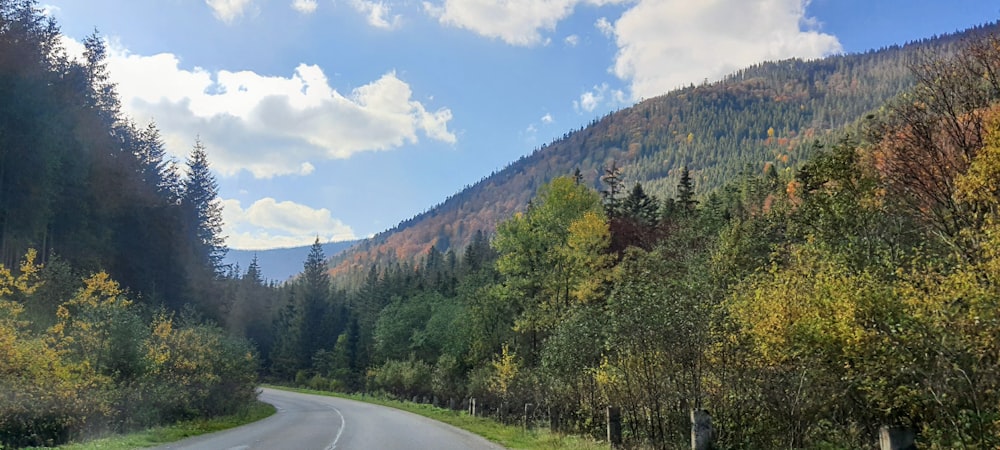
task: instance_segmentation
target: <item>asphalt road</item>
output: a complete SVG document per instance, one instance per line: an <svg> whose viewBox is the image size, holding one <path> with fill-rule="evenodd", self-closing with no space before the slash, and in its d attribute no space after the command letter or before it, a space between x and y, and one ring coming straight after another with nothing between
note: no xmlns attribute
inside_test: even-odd
<svg viewBox="0 0 1000 450"><path fill-rule="evenodd" d="M277 413L263 420L232 429L195 437L158 447L162 449L211 450L280 449L309 450L360 450L425 449L444 450L499 449L503 448L478 436L449 425L396 409L338 398L310 395L264 388L259 399L277 407Z"/></svg>

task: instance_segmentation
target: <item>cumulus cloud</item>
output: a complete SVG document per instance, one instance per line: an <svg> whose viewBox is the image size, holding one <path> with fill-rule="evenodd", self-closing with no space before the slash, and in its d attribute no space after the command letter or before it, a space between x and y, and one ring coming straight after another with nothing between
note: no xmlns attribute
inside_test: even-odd
<svg viewBox="0 0 1000 450"><path fill-rule="evenodd" d="M567 46L574 47L579 44L579 36L574 34L568 36L563 39Z"/></svg>
<svg viewBox="0 0 1000 450"><path fill-rule="evenodd" d="M212 10L217 19L225 23L230 24L238 18L243 16L248 8L252 5L252 0L205 0L205 2Z"/></svg>
<svg viewBox="0 0 1000 450"><path fill-rule="evenodd" d="M621 79L630 82L633 99L655 96L691 83L718 79L738 69L760 61L783 59L792 57L815 58L842 51L841 45L835 36L818 31L816 20L806 16L807 0L722 0L702 2L683 0L641 0L614 23L613 32L619 48L612 71ZM597 28L603 30L602 21L598 19Z"/></svg>
<svg viewBox="0 0 1000 450"><path fill-rule="evenodd" d="M423 2L425 11L446 25L467 29L483 36L498 39L515 46L531 46L548 42L542 37L541 32L554 30L557 23L571 14L575 6L582 3L597 5L622 2L624 0L444 0L443 3Z"/></svg>
<svg viewBox="0 0 1000 450"><path fill-rule="evenodd" d="M592 112L599 106L603 104L610 108L618 106L623 106L627 102L625 93L619 89L611 89L607 83L602 83L601 85L595 86L590 90L583 93L578 100L573 102L574 109L578 112Z"/></svg>
<svg viewBox="0 0 1000 450"><path fill-rule="evenodd" d="M310 14L316 11L318 4L317 0L293 0L291 4L292 8L297 11L303 14Z"/></svg>
<svg viewBox="0 0 1000 450"><path fill-rule="evenodd" d="M554 122L554 118L553 117L550 113L546 113L545 115L540 118L541 122L545 124L550 124Z"/></svg>
<svg viewBox="0 0 1000 450"><path fill-rule="evenodd" d="M242 170L248 171L258 178L311 173L317 160L349 157L357 152L387 150L419 142L418 133L437 141L454 143L457 137L447 128L453 114L445 107L432 112L415 99L409 85L391 72L346 94L331 88L322 68L301 63L289 76L265 76L249 71L208 71L202 68L182 69L176 55L166 53L150 56L135 55L112 45L109 69L117 84L125 112L141 123L154 120L160 129L169 152L182 157L189 152L195 135L199 135L211 155L213 165L222 175L232 175Z"/></svg>
<svg viewBox="0 0 1000 450"><path fill-rule="evenodd" d="M331 211L325 208L314 209L307 206L289 201L277 201L269 196L256 201L244 210L240 201L233 199L223 200L223 215L224 225L223 234L227 236L227 244L230 248L250 250L308 245L314 242L318 235L321 242L339 241L357 239L351 228L332 216Z"/></svg>
<svg viewBox="0 0 1000 450"><path fill-rule="evenodd" d="M398 28L401 22L401 16L397 14L395 15L391 14L390 7L385 3L381 1L363 0L351 0L350 4L358 12L366 15L367 20L370 25L378 28L389 29L393 29Z"/></svg>

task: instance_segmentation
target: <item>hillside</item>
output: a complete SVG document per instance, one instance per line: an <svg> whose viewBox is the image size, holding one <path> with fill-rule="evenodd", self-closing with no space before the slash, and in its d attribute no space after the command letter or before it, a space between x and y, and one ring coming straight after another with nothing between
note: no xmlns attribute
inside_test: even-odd
<svg viewBox="0 0 1000 450"><path fill-rule="evenodd" d="M681 167L689 166L697 192L703 193L748 170L757 171L772 163L778 170L798 165L808 157L815 141L855 123L859 118L912 86L907 66L926 56L948 54L963 40L999 29L997 22L957 33L858 54L838 55L812 61L790 60L764 63L741 70L719 82L680 89L609 114L541 148L459 192L433 208L363 242L332 261L332 273L341 275L367 269L370 264L395 258L408 259L425 253L434 245L439 251L464 248L477 230L493 232L497 222L524 208L539 186L555 177L580 169L587 184L598 186L601 171L613 162L622 168L626 186L640 181L648 192L661 197L673 195Z"/></svg>

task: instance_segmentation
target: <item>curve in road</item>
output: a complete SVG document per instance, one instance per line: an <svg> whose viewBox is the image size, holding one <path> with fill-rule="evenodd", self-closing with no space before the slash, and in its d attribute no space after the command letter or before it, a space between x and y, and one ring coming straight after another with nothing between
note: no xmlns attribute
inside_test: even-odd
<svg viewBox="0 0 1000 450"><path fill-rule="evenodd" d="M502 449L503 448L467 431L411 413L387 407L338 398L298 393L264 388L259 396L260 400L275 405L277 413L263 420L232 429L195 437L158 447L159 449L196 450L300 449L331 450L393 449L432 450Z"/></svg>

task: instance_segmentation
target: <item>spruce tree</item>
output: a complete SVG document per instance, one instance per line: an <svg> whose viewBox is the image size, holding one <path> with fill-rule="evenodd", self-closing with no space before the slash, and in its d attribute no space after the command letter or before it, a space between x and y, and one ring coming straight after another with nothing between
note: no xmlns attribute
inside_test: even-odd
<svg viewBox="0 0 1000 450"><path fill-rule="evenodd" d="M634 186L628 197L625 198L622 204L623 215L637 222L647 225L654 225L657 221L659 217L659 205L657 199L646 194L641 184L637 182Z"/></svg>
<svg viewBox="0 0 1000 450"><path fill-rule="evenodd" d="M330 282L326 258L318 236L311 248L303 267L303 273L301 279L302 287L300 299L301 303L300 311L301 315L301 342L300 347L305 358L311 359L319 350L330 347L334 344L334 336L329 335L328 330L324 330L323 323L329 309Z"/></svg>
<svg viewBox="0 0 1000 450"><path fill-rule="evenodd" d="M677 204L685 211L692 211L697 203L697 201L693 199L694 193L693 184L688 167L684 166L682 170L679 182L677 188Z"/></svg>
<svg viewBox="0 0 1000 450"><path fill-rule="evenodd" d="M188 218L187 226L192 230L198 258L218 275L223 273L223 258L228 250L225 244L225 239L222 235L222 205L218 195L218 184L210 169L206 150L200 140L196 140L194 147L187 161L188 172L184 181L181 201Z"/></svg>

